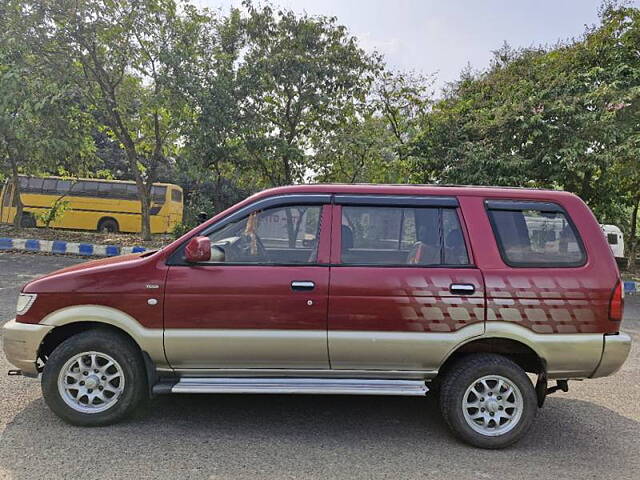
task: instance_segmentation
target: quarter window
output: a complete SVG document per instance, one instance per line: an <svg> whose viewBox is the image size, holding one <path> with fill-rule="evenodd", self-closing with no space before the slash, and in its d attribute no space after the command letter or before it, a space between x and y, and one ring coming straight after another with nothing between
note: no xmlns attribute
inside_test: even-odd
<svg viewBox="0 0 640 480"><path fill-rule="evenodd" d="M533 208L518 209L512 210L488 210L491 220L505 263L510 265L523 267L578 266L583 264L586 258L581 242L575 229L564 212L537 210Z"/></svg>
<svg viewBox="0 0 640 480"><path fill-rule="evenodd" d="M310 264L316 262L320 221L321 207L316 205L310 206L295 206L277 207L253 212L242 219L227 225L209 235L212 246L220 248L224 253L224 263L276 264ZM220 257L212 251L212 258Z"/></svg>
<svg viewBox="0 0 640 480"><path fill-rule="evenodd" d="M367 206L344 206L342 210L341 247L341 260L343 264L362 265L393 265L397 266L416 265L420 266L465 265L469 263L465 244L456 210L451 208L410 208Z"/></svg>

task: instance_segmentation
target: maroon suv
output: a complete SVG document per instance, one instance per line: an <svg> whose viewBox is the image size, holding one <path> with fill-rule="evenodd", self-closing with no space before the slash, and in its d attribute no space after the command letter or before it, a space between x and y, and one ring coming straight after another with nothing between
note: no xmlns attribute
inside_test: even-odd
<svg viewBox="0 0 640 480"><path fill-rule="evenodd" d="M498 449L524 436L548 393L567 388L567 380L608 376L620 368L630 350L630 337L620 332L624 292L615 261L593 214L578 197L564 192L500 188L344 185L310 185L279 188L261 192L220 214L159 251L89 262L53 273L27 284L20 293L16 318L4 327L4 346L8 358L25 376L42 376L43 397L54 412L75 425L101 425L121 420L152 393L269 393L425 395L429 389L438 391L443 417L457 436L476 446Z"/></svg>

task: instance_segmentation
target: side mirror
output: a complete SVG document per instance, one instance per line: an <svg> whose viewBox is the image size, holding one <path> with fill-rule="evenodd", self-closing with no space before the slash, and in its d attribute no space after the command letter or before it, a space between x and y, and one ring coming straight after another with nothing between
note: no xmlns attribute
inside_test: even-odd
<svg viewBox="0 0 640 480"><path fill-rule="evenodd" d="M185 260L190 263L196 263L209 261L211 257L211 243L209 238L204 236L196 236L189 241L184 250L185 256Z"/></svg>

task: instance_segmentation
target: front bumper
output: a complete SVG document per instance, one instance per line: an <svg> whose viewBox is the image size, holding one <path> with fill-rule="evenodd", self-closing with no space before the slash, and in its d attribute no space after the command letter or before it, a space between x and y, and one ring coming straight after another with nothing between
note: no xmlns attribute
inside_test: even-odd
<svg viewBox="0 0 640 480"><path fill-rule="evenodd" d="M15 319L6 323L3 328L3 339L5 355L8 361L22 371L23 375L34 377L38 375L37 364L37 356L39 348L44 338L54 327L46 325L18 323Z"/></svg>
<svg viewBox="0 0 640 480"><path fill-rule="evenodd" d="M630 336L621 332L614 335L604 335L603 351L601 359L599 364L591 378L595 378L607 376L612 374L619 370L625 361L630 351L631 345L631 340Z"/></svg>

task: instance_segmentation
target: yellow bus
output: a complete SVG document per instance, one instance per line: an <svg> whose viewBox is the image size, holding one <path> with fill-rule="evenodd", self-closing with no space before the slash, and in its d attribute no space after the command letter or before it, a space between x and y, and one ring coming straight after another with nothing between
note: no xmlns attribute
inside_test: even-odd
<svg viewBox="0 0 640 480"><path fill-rule="evenodd" d="M45 226L39 217L59 200L68 202L66 209L60 218L49 225L54 228L141 233L141 204L137 197L137 187L134 181L125 181L90 179L73 179L57 177L40 177L20 176L20 197L24 207L21 225L28 227ZM151 233L170 233L175 225L182 221L183 213L183 193L181 187L173 184L161 183L153 183L151 191ZM12 223L16 213L12 182L7 179L0 195L0 223Z"/></svg>

